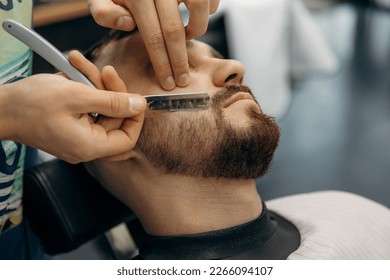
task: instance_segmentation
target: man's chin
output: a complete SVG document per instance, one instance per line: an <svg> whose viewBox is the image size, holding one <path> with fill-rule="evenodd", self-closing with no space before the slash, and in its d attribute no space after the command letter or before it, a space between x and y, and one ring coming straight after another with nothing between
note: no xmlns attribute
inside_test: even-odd
<svg viewBox="0 0 390 280"><path fill-rule="evenodd" d="M238 129L239 128L246 128L253 123L253 118L257 118L261 113L260 107L255 101L246 99L248 100L241 100L224 109L223 110L224 119L233 127Z"/></svg>

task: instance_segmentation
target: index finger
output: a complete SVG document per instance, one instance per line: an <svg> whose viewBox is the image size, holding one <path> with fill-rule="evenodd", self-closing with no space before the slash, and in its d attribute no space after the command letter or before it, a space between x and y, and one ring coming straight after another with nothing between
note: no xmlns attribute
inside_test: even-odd
<svg viewBox="0 0 390 280"><path fill-rule="evenodd" d="M165 41L166 46L177 86L183 87L188 85L190 80L189 77L189 69L186 45L186 39L184 25L182 20L180 11L178 7L177 0L155 0L157 11Z"/></svg>
<svg viewBox="0 0 390 280"><path fill-rule="evenodd" d="M148 53L155 73L162 87L167 90L172 90L176 86L167 50L165 44L164 38L160 24L159 19L155 5L154 0L134 1L127 0L126 3L133 16L134 17Z"/></svg>
<svg viewBox="0 0 390 280"><path fill-rule="evenodd" d="M126 4L136 20L138 28L144 41L147 50L155 73L162 87L169 90L174 88L177 85L183 87L189 85L189 70L185 32L177 0L157 0L133 1L127 0Z"/></svg>

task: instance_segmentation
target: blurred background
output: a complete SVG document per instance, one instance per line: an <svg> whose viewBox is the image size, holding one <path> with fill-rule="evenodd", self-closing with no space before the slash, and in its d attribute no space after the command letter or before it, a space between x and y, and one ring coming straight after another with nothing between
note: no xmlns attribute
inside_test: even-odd
<svg viewBox="0 0 390 280"><path fill-rule="evenodd" d="M291 81L292 99L288 109L279 122L282 129L281 141L269 174L257 182L258 188L264 199L269 199L296 193L332 189L348 191L362 195L390 207L390 32L390 12L388 0L386 7L376 5L379 1L311 1L304 1L332 51L339 62L339 68L335 73L326 76L305 78Z"/></svg>
<svg viewBox="0 0 390 280"><path fill-rule="evenodd" d="M237 1L221 0L219 11L211 19L208 32L200 39L209 43L228 58L239 58L247 67L246 82L254 91L264 111L275 116L282 129L281 141L269 173L257 181L257 188L265 200L298 193L322 190L342 190L359 194L390 207L390 0L357 1L295 0L255 0ZM89 15L86 1L36 1L34 25L37 31L62 51L73 49L85 50L109 31L97 26ZM55 257L61 259L102 259L113 258L108 252L106 239L98 238L73 252ZM56 70L35 55L33 69L34 73L51 72ZM183 10L183 20L189 15Z"/></svg>

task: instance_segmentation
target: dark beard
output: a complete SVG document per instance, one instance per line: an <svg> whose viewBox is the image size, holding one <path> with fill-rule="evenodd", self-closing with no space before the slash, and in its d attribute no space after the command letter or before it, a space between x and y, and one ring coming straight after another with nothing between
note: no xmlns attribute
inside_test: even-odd
<svg viewBox="0 0 390 280"><path fill-rule="evenodd" d="M166 173L208 178L250 179L259 177L265 174L271 161L279 140L280 131L273 118L259 112L254 108L248 107L247 112L249 119L247 127L238 128L234 127L223 118L222 103L237 92L250 92L249 88L242 86L233 86L225 88L214 95L212 99L212 106L208 111L167 113L157 117L145 119L144 126L137 145L155 167Z"/></svg>

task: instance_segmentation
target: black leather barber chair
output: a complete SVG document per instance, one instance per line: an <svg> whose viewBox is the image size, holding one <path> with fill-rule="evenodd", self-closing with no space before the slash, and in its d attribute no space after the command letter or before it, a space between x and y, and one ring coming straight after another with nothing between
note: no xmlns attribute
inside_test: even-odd
<svg viewBox="0 0 390 280"><path fill-rule="evenodd" d="M126 225L126 228L133 227L134 231L133 235L138 236L137 232L143 232L133 212L105 190L99 184L86 170L82 164L72 165L58 159L54 159L26 171L24 177L24 214L33 230L40 240L45 251L51 255L66 253L74 250L97 237L105 234L118 225ZM132 256L115 255L115 248L113 248L115 258L126 258ZM112 241L114 247L117 240L107 240ZM124 248L118 248L119 253Z"/></svg>

